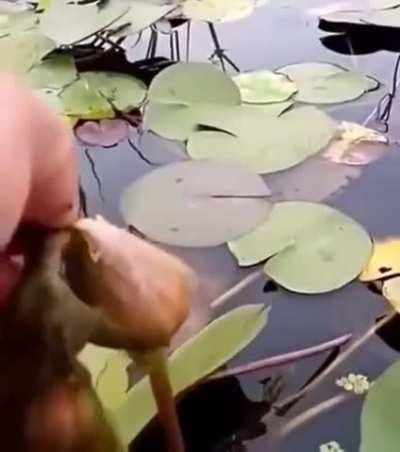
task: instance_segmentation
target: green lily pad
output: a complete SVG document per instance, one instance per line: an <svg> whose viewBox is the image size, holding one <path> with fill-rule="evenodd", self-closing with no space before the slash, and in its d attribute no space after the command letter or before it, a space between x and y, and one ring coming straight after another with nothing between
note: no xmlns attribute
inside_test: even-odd
<svg viewBox="0 0 400 452"><path fill-rule="evenodd" d="M278 117L266 117L261 124L255 121L249 122L244 122L234 130L230 130L235 136L213 131L200 131L190 134L187 145L187 152L193 159L211 159L229 162L239 162L260 174L276 172L296 165L325 148L335 134L337 127L336 122L320 110L314 107L302 107L287 112Z"/></svg>
<svg viewBox="0 0 400 452"><path fill-rule="evenodd" d="M242 101L246 103L264 104L267 103L282 102L287 100L297 92L297 87L286 75L280 74L266 70L258 71L243 73L237 75L232 78L239 88L241 95Z"/></svg>
<svg viewBox="0 0 400 452"><path fill-rule="evenodd" d="M309 62L288 65L277 70L278 72L287 75L294 82L298 89L295 99L300 102L316 104L332 104L350 101L358 98L367 92L379 88L379 81L358 72L352 71L330 63Z"/></svg>
<svg viewBox="0 0 400 452"><path fill-rule="evenodd" d="M128 111L138 107L141 105L145 98L147 89L144 83L140 80L132 76L113 72L82 72L81 76L89 85L92 89L110 101L114 107L121 111Z"/></svg>
<svg viewBox="0 0 400 452"><path fill-rule="evenodd" d="M340 288L358 276L368 261L372 251L372 242L364 228L348 216L328 206L321 204L297 201L278 203L274 207L268 220L248 234L227 244L241 266L252 265L267 260L263 270L268 276L287 289L302 293L322 293Z"/></svg>
<svg viewBox="0 0 400 452"><path fill-rule="evenodd" d="M262 305L246 305L235 309L214 321L199 333L190 339L173 353L169 360L169 372L173 391L175 395L207 376L231 359L255 338L267 324L269 310ZM112 419L123 444L129 444L155 415L157 411L152 395L148 378L146 377L133 387L128 393L123 403L112 412Z"/></svg>
<svg viewBox="0 0 400 452"><path fill-rule="evenodd" d="M55 48L54 42L36 31L24 31L0 38L0 53L1 57L0 62L0 70L23 74L29 71L33 65L37 63Z"/></svg>
<svg viewBox="0 0 400 452"><path fill-rule="evenodd" d="M81 351L78 356L78 360L84 365L91 375L91 379L93 386L97 386L98 379L101 374L104 370L110 357L119 352L113 349L97 346L91 344L87 344Z"/></svg>
<svg viewBox="0 0 400 452"><path fill-rule="evenodd" d="M376 380L375 380L368 393L363 406L361 418L361 441L360 452L398 452L400 441L400 431L398 427L400 422L400 412L398 408L400 403L400 393L399 389L400 373L400 361L397 361Z"/></svg>
<svg viewBox="0 0 400 452"><path fill-rule="evenodd" d="M39 64L33 67L27 75L30 85L35 89L40 89L47 88L60 90L74 81L77 77L77 72L73 58L68 55L51 55Z"/></svg>
<svg viewBox="0 0 400 452"><path fill-rule="evenodd" d="M115 112L109 102L84 79L82 78L76 81L63 90L60 96L64 109L66 115L86 119L95 119L112 118L115 116Z"/></svg>
<svg viewBox="0 0 400 452"><path fill-rule="evenodd" d="M229 22L239 20L249 15L254 11L256 2L253 0L209 0L205 1L193 0L185 0L182 5L183 15L187 18L195 21L216 22Z"/></svg>
<svg viewBox="0 0 400 452"><path fill-rule="evenodd" d="M240 128L250 123L254 125L256 120L258 125L263 122L269 116L277 117L291 106L292 102L284 102L260 106L245 106L235 105L231 106L212 104L176 105L151 102L146 106L143 121L144 128L150 130L163 137L168 139L184 141L202 125L228 131L233 134Z"/></svg>
<svg viewBox="0 0 400 452"><path fill-rule="evenodd" d="M37 96L43 101L55 112L60 115L64 115L64 107L58 94L58 90L44 89L38 89L34 90L35 95Z"/></svg>
<svg viewBox="0 0 400 452"><path fill-rule="evenodd" d="M110 1L106 3L104 7L99 8L94 4L80 5L63 0L56 0L45 10L40 19L40 28L43 34L49 37L60 46L71 45L88 38L99 31L103 30L110 26L124 15L129 10L129 6L123 2Z"/></svg>
<svg viewBox="0 0 400 452"><path fill-rule="evenodd" d="M147 2L143 0L144 1L136 1L128 3L130 7L129 11L112 25L113 29L123 28L118 34L118 36L126 36L135 33L137 33L147 28L162 18L175 8L176 6L172 4L155 4ZM126 25L126 27L122 26Z"/></svg>
<svg viewBox="0 0 400 452"><path fill-rule="evenodd" d="M35 28L38 22L38 15L30 11L25 11L11 14L0 14L0 36L5 35L18 33L23 31L27 31Z"/></svg>
<svg viewBox="0 0 400 452"><path fill-rule="evenodd" d="M372 25L382 27L389 27L396 28L400 27L400 10L399 6L394 8L373 9L354 11L340 11L322 16L320 19L328 23L354 24L368 26Z"/></svg>
<svg viewBox="0 0 400 452"><path fill-rule="evenodd" d="M213 65L204 63L177 63L161 71L153 80L150 86L148 94L148 99L152 102L188 105L201 103L206 104L240 105L241 101L239 91L237 87L230 77Z"/></svg>
<svg viewBox="0 0 400 452"><path fill-rule="evenodd" d="M144 175L127 188L123 194L121 202L121 210L126 223L133 226L149 238L158 242L188 247L205 247L216 246L238 237L249 231L266 219L272 206L267 199L269 191L261 177L240 166L208 161L186 161L163 166Z"/></svg>

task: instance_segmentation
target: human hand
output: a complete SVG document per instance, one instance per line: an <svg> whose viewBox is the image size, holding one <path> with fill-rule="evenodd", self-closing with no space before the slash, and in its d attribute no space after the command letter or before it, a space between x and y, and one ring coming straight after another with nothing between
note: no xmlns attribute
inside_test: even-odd
<svg viewBox="0 0 400 452"><path fill-rule="evenodd" d="M77 163L71 134L67 126L59 116L53 112L20 81L10 74L0 74L0 233L0 308L6 304L10 294L19 280L21 268L12 262L6 250L14 239L16 231L24 224L32 224L50 228L57 228L67 226L75 221L78 215L78 178Z"/></svg>

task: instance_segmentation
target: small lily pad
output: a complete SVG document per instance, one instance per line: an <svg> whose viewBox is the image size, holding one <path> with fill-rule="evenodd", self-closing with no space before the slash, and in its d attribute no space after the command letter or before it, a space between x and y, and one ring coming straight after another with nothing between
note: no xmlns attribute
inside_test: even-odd
<svg viewBox="0 0 400 452"><path fill-rule="evenodd" d="M241 19L251 14L255 8L255 0L250 0L185 0L182 5L183 11L183 15L187 18L196 21L213 22L229 22Z"/></svg>
<svg viewBox="0 0 400 452"><path fill-rule="evenodd" d="M269 191L261 177L240 166L209 161L185 161L164 166L144 175L125 190L121 203L121 210L126 223L133 226L150 239L164 243L189 247L205 247L216 246L250 231L268 217L271 205L268 199Z"/></svg>
<svg viewBox="0 0 400 452"><path fill-rule="evenodd" d="M276 71L286 75L295 83L298 89L295 99L300 102L315 104L332 104L345 102L357 99L367 92L377 89L380 86L378 81L361 73L349 70L333 64L316 62L306 62L284 66Z"/></svg>
<svg viewBox="0 0 400 452"><path fill-rule="evenodd" d="M212 131L199 131L190 135L187 145L187 152L193 159L214 159L218 161L239 162L260 174L276 172L295 166L311 156L321 151L330 141L336 132L336 122L320 110L313 107L304 107L291 110L278 117L266 117L261 124L255 121L243 122L232 131L234 135Z"/></svg>
<svg viewBox="0 0 400 452"><path fill-rule="evenodd" d="M363 271L360 276L360 280L364 282L371 282L399 274L400 274L400 237L389 237L382 240L375 240L373 246L373 252Z"/></svg>
<svg viewBox="0 0 400 452"><path fill-rule="evenodd" d="M377 379L373 383L368 393L363 406L361 418L361 439L360 452L398 452L400 440L400 431L398 427L400 423L400 412L398 408L400 403L400 393L399 389L400 373L400 362L398 361L390 367Z"/></svg>
<svg viewBox="0 0 400 452"><path fill-rule="evenodd" d="M267 103L282 102L288 100L291 96L297 92L297 86L285 75L266 70L261 71L257 71L244 73L234 76L233 80L239 88L241 95L242 101L246 103L264 104Z"/></svg>
<svg viewBox="0 0 400 452"><path fill-rule="evenodd" d="M150 86L148 94L148 98L151 102L155 102L169 104L176 104L189 105L201 103L206 104L237 105L241 104L240 94L238 88L229 76L211 64L201 63L177 63L161 71L153 80Z"/></svg>
<svg viewBox="0 0 400 452"><path fill-rule="evenodd" d="M41 89L45 88L56 89L61 89L74 81L77 77L77 72L73 58L68 55L51 55L39 64L33 67L27 75L30 85L35 89Z"/></svg>
<svg viewBox="0 0 400 452"><path fill-rule="evenodd" d="M75 129L75 134L82 143L89 146L98 146L109 147L114 146L126 139L129 135L129 125L125 120L119 119L103 119L98 122L90 121L86 121Z"/></svg>
<svg viewBox="0 0 400 452"><path fill-rule="evenodd" d="M397 312L400 312L400 277L394 277L384 282L382 289L382 293L385 298Z"/></svg>
<svg viewBox="0 0 400 452"><path fill-rule="evenodd" d="M176 350L169 359L168 368L174 395L179 393L210 374L232 358L255 338L267 324L269 309L262 305L253 304L239 307L218 318ZM157 411L147 376L134 386L128 393L122 404L111 412L112 419L123 445L129 444L155 415Z"/></svg>
<svg viewBox="0 0 400 452"><path fill-rule="evenodd" d="M358 276L371 255L372 249L371 239L362 226L346 215L326 205L299 201L278 203L274 207L269 218L251 232L237 240L227 244L241 266L252 265L267 260L263 270L268 276L287 289L302 293L322 293L340 288Z"/></svg>
<svg viewBox="0 0 400 452"><path fill-rule="evenodd" d="M80 78L63 90L60 96L66 115L86 119L94 119L113 118L115 113L111 105L104 96L96 90L84 79Z"/></svg>

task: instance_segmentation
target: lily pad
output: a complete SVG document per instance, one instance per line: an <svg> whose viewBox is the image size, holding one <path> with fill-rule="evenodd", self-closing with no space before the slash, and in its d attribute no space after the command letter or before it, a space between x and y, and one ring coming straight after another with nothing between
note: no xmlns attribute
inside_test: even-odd
<svg viewBox="0 0 400 452"><path fill-rule="evenodd" d="M360 452L396 452L399 450L400 437L400 431L398 427L400 422L400 412L398 408L400 403L400 393L399 389L400 373L400 362L397 362L388 369L375 381L369 390L363 406L361 418L361 441Z"/></svg>
<svg viewBox="0 0 400 452"><path fill-rule="evenodd" d="M57 91L48 89L36 89L38 90L34 90L35 95L41 99L43 101L55 112L60 115L63 115L64 111L64 108L60 98L59 99L58 93Z"/></svg>
<svg viewBox="0 0 400 452"><path fill-rule="evenodd" d="M248 103L263 104L267 103L282 102L288 100L291 96L297 92L297 86L285 75L266 70L261 71L249 72L240 74L233 77L233 80L239 88L241 96L243 102Z"/></svg>
<svg viewBox="0 0 400 452"><path fill-rule="evenodd" d="M182 5L183 15L187 18L195 21L216 22L229 22L241 19L251 14L255 8L255 0L249 0L185 0Z"/></svg>
<svg viewBox="0 0 400 452"><path fill-rule="evenodd" d="M169 104L177 104L188 105L200 103L207 104L240 105L241 101L239 91L237 87L230 77L213 65L204 63L177 63L161 71L153 80L150 86L148 94L148 99L153 102Z"/></svg>
<svg viewBox="0 0 400 452"><path fill-rule="evenodd" d="M0 38L0 53L1 57L0 62L0 70L23 74L29 71L30 69L55 48L54 42L36 31L26 31Z"/></svg>
<svg viewBox="0 0 400 452"><path fill-rule="evenodd" d="M351 71L334 64L315 62L306 62L285 66L277 70L278 72L286 75L294 82L298 89L295 99L300 102L316 104L331 104L340 103L357 99L367 92L379 88L379 81L355 71Z"/></svg>
<svg viewBox="0 0 400 452"><path fill-rule="evenodd" d="M252 265L267 260L263 270L268 276L287 289L302 293L322 293L340 288L358 276L371 255L372 245L369 235L359 224L346 215L326 205L299 201L278 203L274 207L269 218L261 225L239 239L228 243L229 248L241 266Z"/></svg>
<svg viewBox="0 0 400 452"><path fill-rule="evenodd" d="M118 36L126 36L135 33L137 33L147 28L162 18L176 7L172 4L155 4L144 1L135 1L129 3L130 8L128 12L124 15L112 25L113 30L123 27L119 33L118 31ZM126 27L122 26L126 25Z"/></svg>
<svg viewBox="0 0 400 452"><path fill-rule="evenodd" d="M150 130L163 137L168 139L184 141L201 126L206 126L227 131L231 133L235 133L244 126L250 124L261 124L268 116L276 117L289 108L293 104L290 102L283 102L279 103L253 107L236 105L230 106L214 104L195 104L190 106L182 105L174 105L151 102L146 107L143 120L143 124L144 128Z"/></svg>
<svg viewBox="0 0 400 452"><path fill-rule="evenodd" d="M330 144L327 150L323 153L323 157L335 163L357 166L366 165L377 160L384 155L388 146L377 146L377 144L387 145L389 142L388 138L380 132L374 130L353 122L342 121L339 125L338 130L338 134Z"/></svg>
<svg viewBox="0 0 400 452"><path fill-rule="evenodd" d="M92 89L110 101L114 107L121 111L128 111L133 109L139 107L145 98L147 89L144 83L140 80L132 76L128 75L111 72L91 72L82 72L81 76L89 85Z"/></svg>
<svg viewBox="0 0 400 452"><path fill-rule="evenodd" d="M0 14L0 36L13 34L18 33L24 31L32 30L37 25L38 21L38 15L30 11L23 11L18 13L8 14Z"/></svg>
<svg viewBox="0 0 400 452"><path fill-rule="evenodd" d="M364 282L369 282L400 274L400 237L389 237L385 239L374 241L373 248L373 252L369 260L360 276L360 280Z"/></svg>
<svg viewBox="0 0 400 452"><path fill-rule="evenodd" d="M240 166L208 161L185 161L164 166L144 175L126 189L122 196L121 209L126 223L133 226L150 239L164 243L188 247L205 247L216 246L240 236L249 231L266 219L271 207L268 197L270 193L261 177Z"/></svg>
<svg viewBox="0 0 400 452"><path fill-rule="evenodd" d="M28 74L28 79L31 86L35 89L41 89L45 88L56 89L61 89L74 81L77 77L77 72L73 58L68 55L51 55L39 64L33 67Z"/></svg>
<svg viewBox="0 0 400 452"><path fill-rule="evenodd" d="M271 117L265 118L261 124L255 121L242 123L232 131L234 135L212 131L199 131L190 135L187 145L187 152L193 159L214 159L220 161L240 162L258 173L271 173L295 166L311 156L321 151L330 141L336 132L336 122L320 110L313 107L304 107L288 111L277 118Z"/></svg>
<svg viewBox="0 0 400 452"><path fill-rule="evenodd" d="M385 298L397 312L400 312L400 277L394 277L384 282L382 289L382 293Z"/></svg>
<svg viewBox="0 0 400 452"><path fill-rule="evenodd" d="M98 122L90 121L86 121L75 129L75 134L82 143L89 146L98 146L109 147L114 146L126 139L129 135L129 125L125 120L119 119L103 119Z"/></svg>
<svg viewBox="0 0 400 452"><path fill-rule="evenodd" d="M217 319L175 351L169 359L169 372L173 391L175 395L207 376L232 358L255 338L267 324L269 309L262 305L255 304L242 306L231 311ZM128 445L155 415L157 410L152 395L148 378L146 377L133 387L128 393L125 400L117 409L113 410L112 416L115 426L123 444Z"/></svg>
<svg viewBox="0 0 400 452"><path fill-rule="evenodd" d="M95 119L112 118L115 116L115 112L109 102L84 79L80 78L63 90L63 92L59 95L64 106L65 113L69 116L85 119Z"/></svg>
<svg viewBox="0 0 400 452"><path fill-rule="evenodd" d="M64 46L71 45L90 37L97 32L107 28L124 15L129 10L129 6L121 2L112 1L106 3L103 8L98 8L96 4L91 4L81 5L63 0L56 0L45 10L40 19L40 28L43 34L47 36L57 43L58 46Z"/></svg>

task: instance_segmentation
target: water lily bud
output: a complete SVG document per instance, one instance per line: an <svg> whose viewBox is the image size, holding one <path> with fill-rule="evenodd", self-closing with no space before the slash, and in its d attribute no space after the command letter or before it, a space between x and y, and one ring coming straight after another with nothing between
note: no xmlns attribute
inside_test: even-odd
<svg viewBox="0 0 400 452"><path fill-rule="evenodd" d="M80 299L101 311L107 321L117 325L132 342L133 347L147 349L168 345L172 337L187 317L189 303L195 288L196 281L192 272L182 261L153 245L110 223L98 215L95 219L81 219L75 225L75 231L70 242L65 251L66 276L71 287Z"/></svg>

